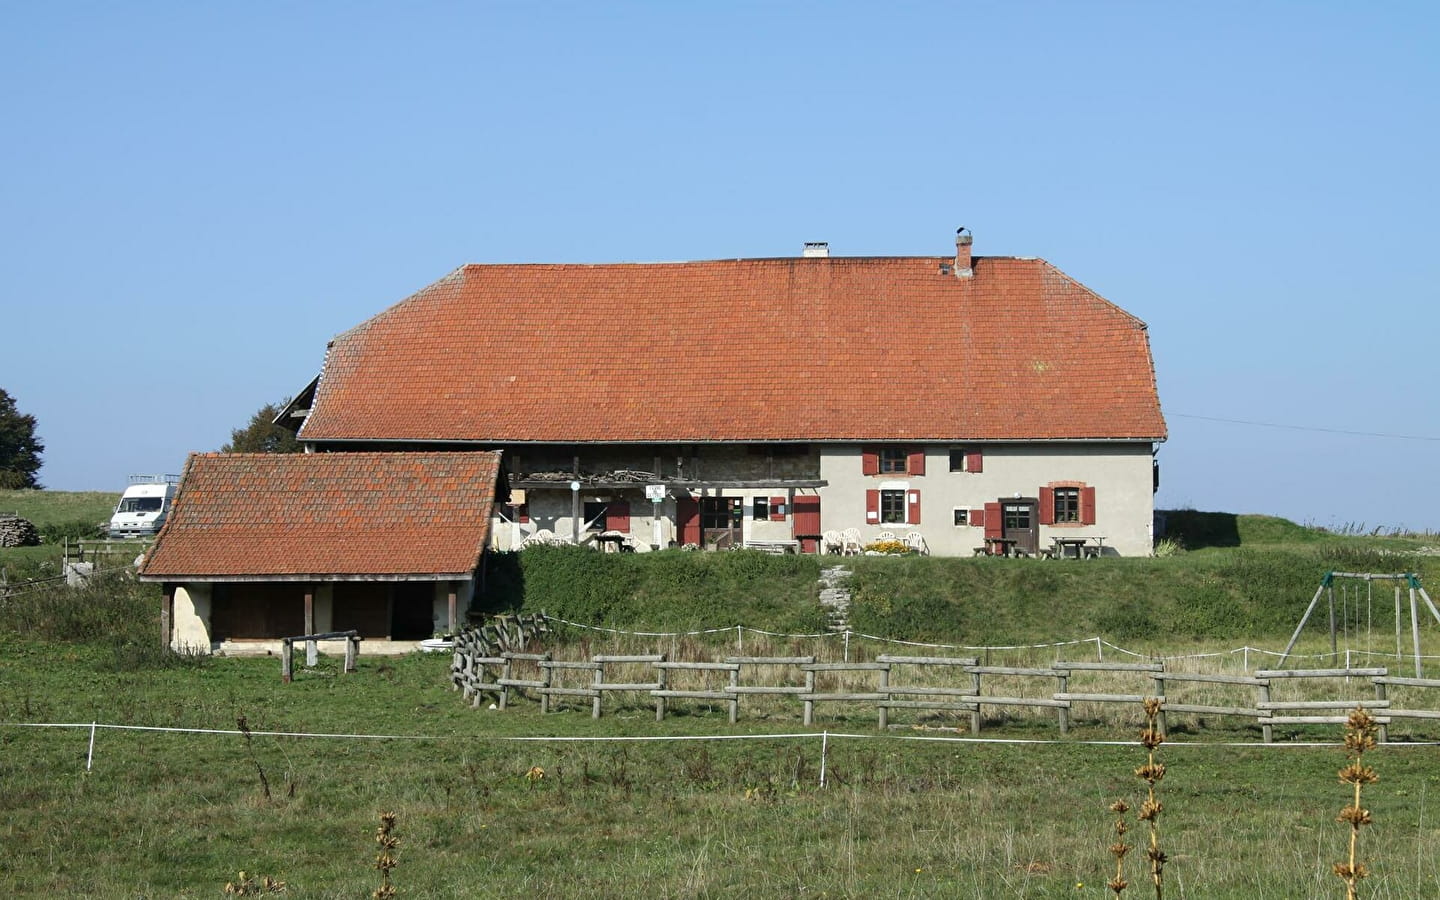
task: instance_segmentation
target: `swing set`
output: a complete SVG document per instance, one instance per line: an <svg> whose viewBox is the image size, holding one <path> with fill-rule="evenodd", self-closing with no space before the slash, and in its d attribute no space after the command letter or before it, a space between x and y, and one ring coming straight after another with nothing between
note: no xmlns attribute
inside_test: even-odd
<svg viewBox="0 0 1440 900"><path fill-rule="evenodd" d="M1332 572L1326 573L1280 658L1277 668L1281 667L1298 640L1301 633L1322 597L1329 593L1329 635L1332 656L1337 654L1337 630L1345 636L1347 643L1351 634L1360 635L1360 588L1364 586L1366 651L1370 653L1373 636L1374 582L1394 582L1395 657L1399 660L1403 655L1401 624L1402 620L1402 586L1408 586L1410 619L1416 679L1422 677L1420 626L1417 598L1421 598L1436 621L1440 625L1440 612L1420 584L1419 577L1413 573L1389 574ZM1339 625L1337 629L1336 580L1341 580L1339 587L1341 603Z"/></svg>

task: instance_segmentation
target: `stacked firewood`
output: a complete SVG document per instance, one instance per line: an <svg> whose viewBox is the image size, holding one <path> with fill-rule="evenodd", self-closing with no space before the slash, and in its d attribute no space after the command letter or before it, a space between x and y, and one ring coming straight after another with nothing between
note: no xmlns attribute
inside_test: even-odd
<svg viewBox="0 0 1440 900"><path fill-rule="evenodd" d="M13 547L34 546L40 544L40 536L34 525L28 520L17 515L0 514L0 547Z"/></svg>

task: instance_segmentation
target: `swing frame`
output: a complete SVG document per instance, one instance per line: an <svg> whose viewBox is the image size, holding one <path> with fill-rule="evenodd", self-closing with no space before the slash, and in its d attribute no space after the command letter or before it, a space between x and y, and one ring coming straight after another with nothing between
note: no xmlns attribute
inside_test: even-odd
<svg viewBox="0 0 1440 900"><path fill-rule="evenodd" d="M1399 627L1402 615L1400 600L1400 581L1408 585L1415 677L1423 677L1420 641L1420 623L1417 598L1422 598L1430 613L1440 626L1440 612L1420 583L1418 575L1411 573L1388 574L1372 573L1352 573L1331 571L1326 573L1277 664L1277 669L1282 667L1322 596L1329 593L1329 631L1332 656L1337 654L1334 582L1336 578L1360 579L1371 585L1374 581L1396 581L1396 604L1397 658L1400 653Z"/></svg>

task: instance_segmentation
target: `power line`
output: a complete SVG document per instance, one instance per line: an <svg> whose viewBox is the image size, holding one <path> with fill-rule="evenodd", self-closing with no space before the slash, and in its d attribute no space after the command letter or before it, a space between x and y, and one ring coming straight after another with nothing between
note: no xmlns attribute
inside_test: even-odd
<svg viewBox="0 0 1440 900"><path fill-rule="evenodd" d="M1167 414L1174 417L1233 424L1301 431L1326 433L1355 436L1388 438L1406 440L1435 442L1440 441L1440 437L1365 431L1288 424L1197 415L1171 412Z"/></svg>

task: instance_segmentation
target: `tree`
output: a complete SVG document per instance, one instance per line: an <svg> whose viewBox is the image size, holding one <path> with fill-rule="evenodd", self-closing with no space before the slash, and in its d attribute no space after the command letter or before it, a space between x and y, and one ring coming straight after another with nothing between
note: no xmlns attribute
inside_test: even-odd
<svg viewBox="0 0 1440 900"><path fill-rule="evenodd" d="M45 447L35 436L36 420L34 416L20 414L13 399L5 390L0 389L0 489L41 488L36 476L42 464L40 457Z"/></svg>
<svg viewBox="0 0 1440 900"><path fill-rule="evenodd" d="M227 453L294 453L303 451L303 447L293 431L274 424L274 420L289 403L291 398L286 398L277 404L266 404L253 415L245 428L232 430L231 441L222 447L221 451Z"/></svg>

